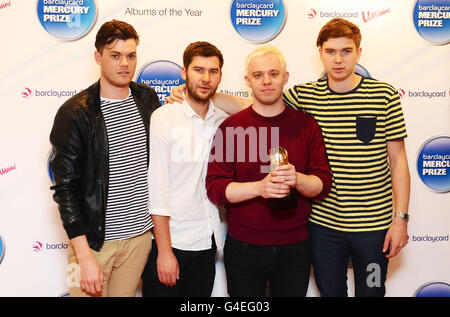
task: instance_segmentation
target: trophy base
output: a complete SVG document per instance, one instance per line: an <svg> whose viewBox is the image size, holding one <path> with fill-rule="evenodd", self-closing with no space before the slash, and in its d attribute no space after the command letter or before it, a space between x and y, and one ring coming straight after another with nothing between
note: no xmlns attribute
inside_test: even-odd
<svg viewBox="0 0 450 317"><path fill-rule="evenodd" d="M297 199L294 193L291 192L289 195L283 198L269 198L268 201L269 206L272 210L277 211L287 210L297 208Z"/></svg>

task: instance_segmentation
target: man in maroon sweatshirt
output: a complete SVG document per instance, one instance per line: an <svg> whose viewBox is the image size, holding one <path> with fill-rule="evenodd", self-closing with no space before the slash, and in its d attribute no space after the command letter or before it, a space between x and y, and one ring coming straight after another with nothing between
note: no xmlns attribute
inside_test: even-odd
<svg viewBox="0 0 450 317"><path fill-rule="evenodd" d="M320 128L312 117L284 105L282 95L284 86L288 80L289 74L286 70L286 62L280 51L271 46L263 46L253 51L247 58L245 79L253 94L253 105L225 120L218 129L213 142L206 180L206 186L209 199L214 203L225 206L228 232L224 250L224 258L229 296L266 296L268 282L270 296L305 296L309 281L311 261L311 247L306 226L311 209L309 199L319 200L325 197L330 190L332 177L327 158ZM273 146L280 146L287 150L289 162L270 172L269 151ZM285 198L290 193L296 201L296 207L279 210L270 207L269 200Z"/></svg>

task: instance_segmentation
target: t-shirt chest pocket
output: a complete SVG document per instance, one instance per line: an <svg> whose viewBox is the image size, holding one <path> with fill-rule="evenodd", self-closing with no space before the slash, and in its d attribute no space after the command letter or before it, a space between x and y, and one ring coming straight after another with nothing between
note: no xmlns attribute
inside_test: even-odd
<svg viewBox="0 0 450 317"><path fill-rule="evenodd" d="M366 115L358 115L356 118L356 135L357 139L358 139L364 143L368 143L374 139L376 130L376 125L377 119L376 115L373 115L370 114Z"/></svg>

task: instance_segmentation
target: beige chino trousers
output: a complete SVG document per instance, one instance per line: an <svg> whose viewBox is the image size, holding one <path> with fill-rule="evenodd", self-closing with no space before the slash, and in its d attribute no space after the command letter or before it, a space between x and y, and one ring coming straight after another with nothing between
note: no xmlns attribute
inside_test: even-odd
<svg viewBox="0 0 450 317"><path fill-rule="evenodd" d="M151 234L149 230L147 232L138 236L128 239L115 241L105 242L99 252L90 249L103 271L102 297L134 297L151 248ZM91 297L91 295L86 293L80 288L79 267L75 253L71 244L69 242L68 255L68 269L69 273L68 282L70 289L70 297Z"/></svg>

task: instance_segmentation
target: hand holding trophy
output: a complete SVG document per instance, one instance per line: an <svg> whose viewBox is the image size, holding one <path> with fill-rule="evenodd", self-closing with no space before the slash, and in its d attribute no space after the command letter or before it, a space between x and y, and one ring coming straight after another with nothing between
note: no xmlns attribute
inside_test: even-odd
<svg viewBox="0 0 450 317"><path fill-rule="evenodd" d="M291 188L289 193L286 197L280 198L269 198L268 203L271 209L275 211L285 210L292 209L297 207L297 199L295 193ZM279 166L288 165L288 154L287 150L282 147L276 147L269 150L270 164L270 172L273 173Z"/></svg>

